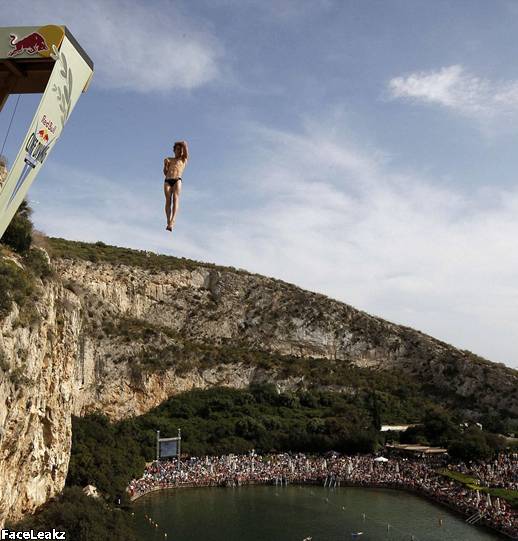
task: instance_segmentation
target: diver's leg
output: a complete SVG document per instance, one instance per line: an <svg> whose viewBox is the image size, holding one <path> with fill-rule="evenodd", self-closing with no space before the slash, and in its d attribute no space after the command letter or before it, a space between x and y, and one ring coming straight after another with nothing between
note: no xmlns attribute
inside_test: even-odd
<svg viewBox="0 0 518 541"><path fill-rule="evenodd" d="M166 229L171 230L171 200L173 192L173 189L168 183L164 182L165 209L166 218L167 224Z"/></svg>
<svg viewBox="0 0 518 541"><path fill-rule="evenodd" d="M171 226L175 225L176 216L179 208L179 202L181 193L182 185L182 180L177 180L174 186L173 191L173 208L171 220Z"/></svg>

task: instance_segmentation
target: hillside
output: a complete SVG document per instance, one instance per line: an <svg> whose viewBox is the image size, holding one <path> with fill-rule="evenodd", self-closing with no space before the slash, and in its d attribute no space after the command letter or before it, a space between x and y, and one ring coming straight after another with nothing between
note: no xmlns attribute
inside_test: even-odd
<svg viewBox="0 0 518 541"><path fill-rule="evenodd" d="M438 404L453 412L458 419L478 421L495 430L515 428L518 417L518 372L502 365L493 363L419 332L367 314L348 305L280 281L226 267L103 245L72 242L61 239L44 239L40 241L51 258L49 272L42 272L49 264L40 250L33 250L23 259L3 248L0 269L0 455L0 522L8 515L15 518L41 504L63 487L70 455L71 417L99 411L115 421L145 413L179 392L222 385L242 389L257 383L274 382L280 391L322 390L343 393L367 403L370 396L376 396L376 412L383 422L418 421L426 404Z"/></svg>
<svg viewBox="0 0 518 541"><path fill-rule="evenodd" d="M416 383L428 394L478 420L493 412L502 418L518 418L518 372L456 348L417 331L371 316L348 305L277 280L232 269L198 263L188 260L96 245L92 246L53 239L50 244L57 272L66 288L74 290L81 301L85 330L96 341L93 356L85 355L82 361L93 360L97 371L113 374L113 367L132 364L132 376L147 377L154 373L184 372L192 368L202 369L222 365L241 367L235 377L242 377L246 371L254 371L247 378L276 379L291 387L330 385L341 391L355 385L351 367L367 368L386 377L397 371Z"/></svg>

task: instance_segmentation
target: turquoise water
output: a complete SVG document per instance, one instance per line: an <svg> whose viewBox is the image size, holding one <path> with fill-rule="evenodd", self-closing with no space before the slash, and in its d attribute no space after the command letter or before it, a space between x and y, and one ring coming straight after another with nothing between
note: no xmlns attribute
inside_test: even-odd
<svg viewBox="0 0 518 541"><path fill-rule="evenodd" d="M157 541L166 539L170 541L301 541L310 536L315 541L332 541L358 539L362 541L411 541L413 535L415 541L480 541L506 539L494 533L466 524L462 518L417 496L394 490L351 488L326 489L322 487L294 486L283 487L258 486L235 488L199 488L161 491L150 494L133 503L135 527L141 540ZM360 537L352 537L353 532L364 532ZM146 515L159 526L151 525Z"/></svg>

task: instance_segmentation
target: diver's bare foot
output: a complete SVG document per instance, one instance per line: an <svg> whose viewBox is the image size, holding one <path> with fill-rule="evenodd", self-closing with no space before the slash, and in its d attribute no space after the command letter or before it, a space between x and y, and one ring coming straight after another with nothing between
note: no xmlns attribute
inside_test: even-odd
<svg viewBox="0 0 518 541"><path fill-rule="evenodd" d="M172 226L173 225L169 224L166 226L166 230L168 231L172 231Z"/></svg>

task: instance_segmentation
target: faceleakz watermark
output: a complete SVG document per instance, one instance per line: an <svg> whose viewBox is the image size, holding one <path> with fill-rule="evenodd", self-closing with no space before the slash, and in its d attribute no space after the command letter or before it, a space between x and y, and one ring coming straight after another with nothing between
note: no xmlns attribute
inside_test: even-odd
<svg viewBox="0 0 518 541"><path fill-rule="evenodd" d="M52 529L52 531L37 532L33 530L27 531L11 531L7 529L2 529L0 532L0 541L7 540L66 540L65 532L59 531Z"/></svg>

